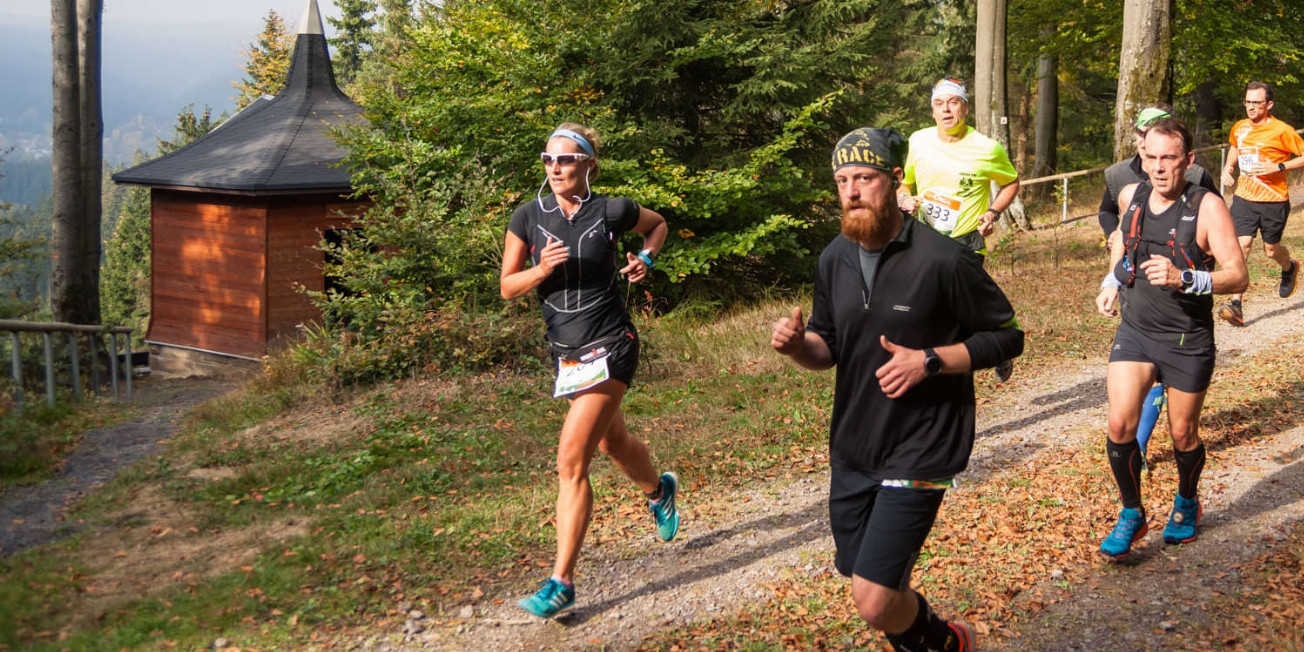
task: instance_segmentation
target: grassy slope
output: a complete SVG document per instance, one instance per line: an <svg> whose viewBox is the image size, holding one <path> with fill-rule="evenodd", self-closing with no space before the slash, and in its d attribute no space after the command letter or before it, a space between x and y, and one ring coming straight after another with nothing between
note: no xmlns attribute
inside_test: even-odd
<svg viewBox="0 0 1304 652"><path fill-rule="evenodd" d="M412 602L432 614L505 584L518 585L551 563L552 449L565 405L546 396L546 378L505 375L410 380L348 395L321 395L306 372L281 365L241 394L208 405L162 457L137 466L78 507L78 516L103 524L107 530L0 560L0 645L110 649L132 646L204 646L219 636L269 647L302 644L352 627L392 622L398 602ZM705 324L665 318L642 326L651 359L625 404L632 428L701 495L727 491L745 478L781 476L793 468L822 466L832 375L797 372L767 349L769 323L788 312L789 300L777 300ZM1104 265L1093 225L1017 237L1002 244L989 266L1017 307L1029 341L1021 369L1100 359L1113 328L1088 309ZM956 530L973 509L980 539L998 542L1009 522L989 506L1004 496L1003 510L1033 514L1032 524L1100 529L1081 511L1046 499L1045 488L1073 480L1087 501L1109 493L1086 445L1035 476L1000 475L953 503L937 541L971 541L976 533ZM794 581L779 603L782 614L827 605L829 618L808 628L808 637L828 643L860 632L838 580ZM618 547L642 506L611 464L601 459L594 468L597 505L589 542ZM992 602L1022 587L1013 566L984 569L990 594L957 592L939 597L949 606L993 619L1003 616ZM796 644L747 625L755 616L742 614L716 628L670 633L660 642L742 640L764 647ZM948 573L973 573L938 544L920 581L939 586ZM1052 558L1078 564L1078 551L1049 539L1017 553L1016 560ZM981 394L1000 400L990 374L980 374ZM1252 264L1261 293L1267 287L1260 253Z"/></svg>

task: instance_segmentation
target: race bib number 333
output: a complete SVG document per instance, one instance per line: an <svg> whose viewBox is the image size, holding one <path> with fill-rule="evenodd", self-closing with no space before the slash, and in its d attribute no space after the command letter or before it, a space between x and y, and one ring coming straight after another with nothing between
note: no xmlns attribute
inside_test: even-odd
<svg viewBox="0 0 1304 652"><path fill-rule="evenodd" d="M925 221L936 230L942 233L949 233L954 230L960 213L961 199L944 194L933 189L927 189L922 196L922 208L924 212Z"/></svg>

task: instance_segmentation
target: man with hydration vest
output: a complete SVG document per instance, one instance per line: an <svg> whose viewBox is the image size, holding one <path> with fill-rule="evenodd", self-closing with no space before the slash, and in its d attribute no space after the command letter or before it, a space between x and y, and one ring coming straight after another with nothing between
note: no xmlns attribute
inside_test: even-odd
<svg viewBox="0 0 1304 652"><path fill-rule="evenodd" d="M1201 512L1197 486L1205 460L1205 448L1198 434L1198 420L1215 362L1213 295L1241 292L1247 285L1247 272L1229 212L1220 197L1186 181L1185 172L1193 162L1190 132L1181 121L1168 117L1151 124L1143 140L1142 163L1149 180L1123 187L1117 204L1124 207L1117 232L1111 238L1111 269L1102 282L1095 306L1103 316L1121 316L1106 372L1109 413L1107 457L1123 506L1116 525L1099 548L1110 559L1125 557L1149 529L1141 494L1142 455L1135 439L1143 401L1156 381L1168 387L1169 424L1180 485L1162 538L1169 545L1194 541Z"/></svg>

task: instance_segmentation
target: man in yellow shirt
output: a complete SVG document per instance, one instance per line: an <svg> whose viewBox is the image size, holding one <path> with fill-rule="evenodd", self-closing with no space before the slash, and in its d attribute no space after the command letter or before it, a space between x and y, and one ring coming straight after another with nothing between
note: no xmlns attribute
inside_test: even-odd
<svg viewBox="0 0 1304 652"><path fill-rule="evenodd" d="M965 123L970 110L966 86L955 78L944 78L935 85L931 97L932 114L937 127L921 129L910 136L902 190L899 196L901 207L944 234L949 235L970 250L983 255L987 254L983 237L991 233L996 219L1013 201L1019 190L1018 175L1001 143L979 133ZM994 199L990 196L992 181L1000 188Z"/></svg>
<svg viewBox="0 0 1304 652"><path fill-rule="evenodd" d="M1290 210L1286 171L1304 167L1304 139L1290 126L1270 114L1273 107L1272 89L1262 82L1253 81L1247 84L1244 103L1248 117L1236 123L1230 133L1230 147L1222 176L1224 185L1236 187L1230 210L1240 245L1247 260L1256 232L1261 232L1265 255L1279 264L1282 271L1278 290L1280 298L1287 298L1294 293L1299 270L1299 262L1291 259L1285 246L1280 243ZM1235 326L1244 326L1241 294L1234 294L1229 302L1220 309L1219 316ZM1231 174L1238 165L1241 173L1239 183Z"/></svg>
<svg viewBox="0 0 1304 652"><path fill-rule="evenodd" d="M997 217L1014 201L1019 189L1018 175L1001 143L981 134L965 123L970 110L966 86L956 78L946 77L936 83L931 93L931 109L937 127L921 129L910 136L902 186L898 194L898 202L901 208L984 259L987 253L985 237L992 232ZM1013 370L1013 360L1005 360L994 367L999 382L1008 380ZM993 182L1000 188L993 200L991 190Z"/></svg>

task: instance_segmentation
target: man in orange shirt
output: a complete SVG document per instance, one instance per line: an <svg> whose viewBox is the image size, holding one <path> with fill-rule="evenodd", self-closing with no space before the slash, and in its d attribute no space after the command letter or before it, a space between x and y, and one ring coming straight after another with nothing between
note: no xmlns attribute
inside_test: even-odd
<svg viewBox="0 0 1304 652"><path fill-rule="evenodd" d="M1273 107L1272 89L1262 82L1253 81L1247 84L1244 104L1248 117L1236 123L1230 133L1230 147L1222 176L1223 183L1228 186L1237 185L1230 209L1240 245L1247 260L1256 232L1261 232L1265 255L1277 262L1282 270L1278 291L1282 299L1294 294L1300 263L1291 259L1285 246L1280 243L1290 209L1286 171L1304 167L1304 139L1290 126L1270 114ZM1244 326L1241 294L1234 294L1229 302L1220 309L1219 316L1235 326ZM1241 176L1239 186L1231 174L1236 166L1240 167Z"/></svg>

